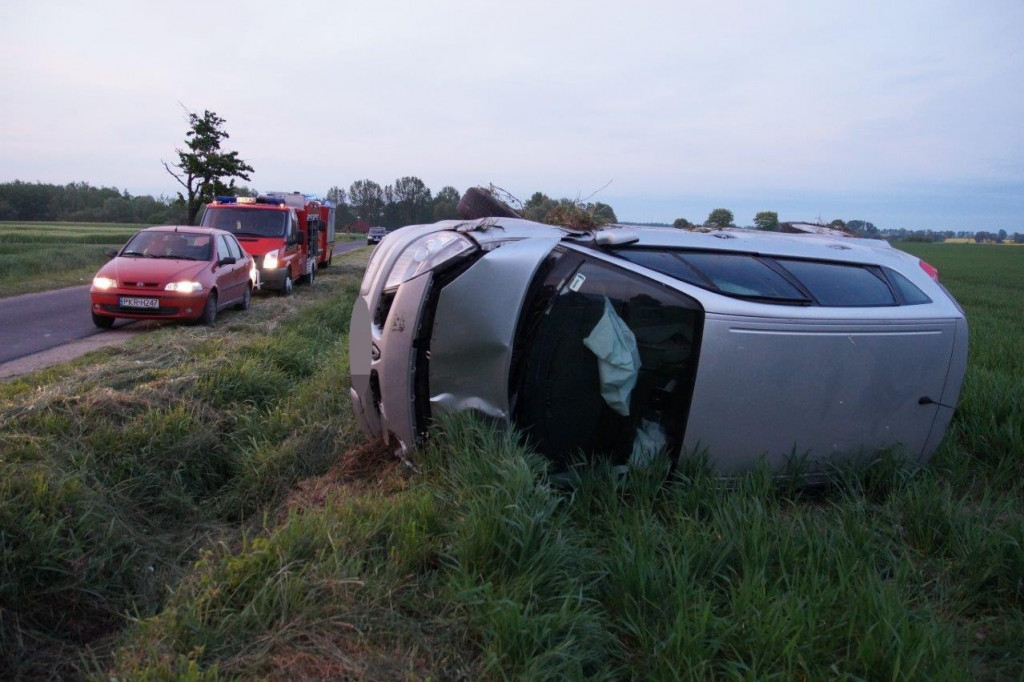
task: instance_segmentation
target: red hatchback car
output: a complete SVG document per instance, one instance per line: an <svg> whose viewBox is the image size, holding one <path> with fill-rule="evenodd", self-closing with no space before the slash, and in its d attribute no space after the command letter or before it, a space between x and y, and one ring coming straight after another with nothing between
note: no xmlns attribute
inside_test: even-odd
<svg viewBox="0 0 1024 682"><path fill-rule="evenodd" d="M185 226L160 226L140 230L94 277L90 293L93 323L100 328L111 328L116 318L188 320L211 325L220 309L233 305L243 310L250 308L252 291L259 286L257 271L252 257L243 250L233 235L219 229Z"/></svg>

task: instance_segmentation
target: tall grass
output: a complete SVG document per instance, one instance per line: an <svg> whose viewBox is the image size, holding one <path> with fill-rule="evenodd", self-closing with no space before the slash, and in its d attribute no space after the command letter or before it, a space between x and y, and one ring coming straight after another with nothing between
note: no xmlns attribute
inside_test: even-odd
<svg viewBox="0 0 1024 682"><path fill-rule="evenodd" d="M1018 676L1024 663L1014 639L1021 634L1022 511L1014 498L965 499L956 495L939 472L913 469L895 460L836 471L825 489L806 491L779 484L766 470L755 471L727 487L699 463L687 463L667 485L656 472L641 469L621 478L606 467L589 468L571 490L551 488L543 474L545 463L511 435L464 417L441 423L419 461L421 474L410 479L392 474L387 495L376 486L361 489L338 477L318 502L294 510L259 538L209 551L160 615L135 632L118 655L120 675L145 675L161 664L179 672L184 665L243 677L341 674L368 678L439 677L577 679L783 678L912 679Z"/></svg>

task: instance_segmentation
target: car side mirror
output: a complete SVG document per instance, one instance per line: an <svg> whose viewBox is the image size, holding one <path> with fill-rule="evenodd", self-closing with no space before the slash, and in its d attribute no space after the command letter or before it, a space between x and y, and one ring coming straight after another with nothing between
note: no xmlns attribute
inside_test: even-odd
<svg viewBox="0 0 1024 682"><path fill-rule="evenodd" d="M305 231L301 230L296 230L294 234L294 242L300 244L305 244L307 235Z"/></svg>
<svg viewBox="0 0 1024 682"><path fill-rule="evenodd" d="M106 256L108 260L113 258L117 256L118 250L116 249L109 249L105 251L105 256Z"/></svg>
<svg viewBox="0 0 1024 682"><path fill-rule="evenodd" d="M218 261L218 265L222 266L227 265L235 264L237 261L235 257L230 256L226 256Z"/></svg>

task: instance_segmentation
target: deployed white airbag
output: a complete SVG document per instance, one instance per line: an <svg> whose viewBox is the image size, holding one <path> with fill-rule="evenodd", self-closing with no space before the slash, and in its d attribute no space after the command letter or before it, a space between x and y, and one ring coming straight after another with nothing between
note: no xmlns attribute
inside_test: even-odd
<svg viewBox="0 0 1024 682"><path fill-rule="evenodd" d="M637 429L632 451L628 463L633 466L646 466L652 464L656 457L667 447L667 439L664 431L656 422L641 418L641 426Z"/></svg>
<svg viewBox="0 0 1024 682"><path fill-rule="evenodd" d="M629 416L629 401L631 392L636 384L641 362L635 336L626 324L616 312L607 297L604 297L604 313L589 335L583 341L584 345L597 356L602 396L610 408L624 416Z"/></svg>

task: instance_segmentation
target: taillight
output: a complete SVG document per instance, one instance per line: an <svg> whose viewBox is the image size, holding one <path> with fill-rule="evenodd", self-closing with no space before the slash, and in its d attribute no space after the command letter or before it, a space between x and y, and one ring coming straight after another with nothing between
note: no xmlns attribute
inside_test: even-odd
<svg viewBox="0 0 1024 682"><path fill-rule="evenodd" d="M923 260L919 260L919 265L932 280L939 281L939 274L938 269Z"/></svg>

